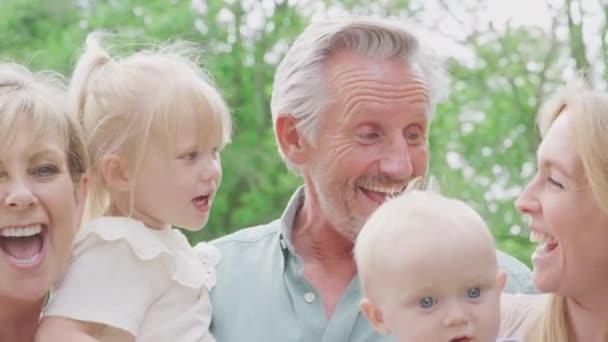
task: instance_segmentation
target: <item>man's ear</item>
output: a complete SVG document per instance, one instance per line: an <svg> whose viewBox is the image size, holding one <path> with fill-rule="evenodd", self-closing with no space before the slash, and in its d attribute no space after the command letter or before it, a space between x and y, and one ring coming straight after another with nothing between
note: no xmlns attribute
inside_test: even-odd
<svg viewBox="0 0 608 342"><path fill-rule="evenodd" d="M297 129L297 121L292 115L286 115L278 118L276 122L276 134L279 147L288 160L295 164L303 164L306 160L308 155L307 150L308 145L306 144L305 139Z"/></svg>
<svg viewBox="0 0 608 342"><path fill-rule="evenodd" d="M389 334L391 332L388 328L384 323L383 316L382 312L377 308L374 305L369 299L364 297L360 303L360 310L378 333L385 335Z"/></svg>
<svg viewBox="0 0 608 342"><path fill-rule="evenodd" d="M121 192L125 192L130 189L130 185L128 173L124 164L121 160L117 155L107 155L102 158L100 165L100 169L101 175L106 186L108 186L111 190Z"/></svg>
<svg viewBox="0 0 608 342"><path fill-rule="evenodd" d="M507 275L505 271L499 269L497 278L498 286L499 291L501 292L503 291L506 284L507 279Z"/></svg>

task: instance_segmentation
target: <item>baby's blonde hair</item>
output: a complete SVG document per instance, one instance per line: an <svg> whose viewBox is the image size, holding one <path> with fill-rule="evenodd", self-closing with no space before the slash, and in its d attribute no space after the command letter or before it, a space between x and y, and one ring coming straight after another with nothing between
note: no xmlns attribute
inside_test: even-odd
<svg viewBox="0 0 608 342"><path fill-rule="evenodd" d="M104 214L108 208L112 192L105 186L101 171L101 162L107 155L116 155L125 162L134 175L140 166L150 139L165 138L169 153L175 153L174 143L185 118L194 115L200 135L199 148L221 147L230 141L231 131L231 117L226 103L205 72L198 66L193 47L183 42L157 49L142 51L123 58L113 58L102 44L102 34L96 31L87 37L83 53L76 66L70 86L70 97L74 110L78 114L86 136L91 166L90 194L87 206L87 218L91 219ZM130 210L133 205L133 196L131 191ZM132 187L134 180L130 179Z"/></svg>
<svg viewBox="0 0 608 342"><path fill-rule="evenodd" d="M67 97L65 79L60 75L49 71L33 73L23 66L12 63L0 64L0 152L9 146L16 134L24 134L16 131L17 126L25 121L31 125L32 144L43 144L50 132L58 134L63 140L69 172L74 182L79 181L88 168L88 159L81 130L76 119L70 115L66 103Z"/></svg>
<svg viewBox="0 0 608 342"><path fill-rule="evenodd" d="M605 150L608 145L608 93L594 91L582 79L575 79L560 89L544 104L539 113L538 124L542 138L546 135L552 125L563 111L567 109L572 118L572 129L574 133L574 144L582 162L587 183L597 203L604 213L608 215L608 155ZM528 336L528 340L542 342L562 342L573 341L570 337L573 332L567 318L566 298L556 294L551 294L544 311L537 323L532 326Z"/></svg>
<svg viewBox="0 0 608 342"><path fill-rule="evenodd" d="M440 194L436 181L432 177L429 181L425 181L421 178L416 178L410 182L404 193L383 203L370 217L362 229L357 238L354 250L356 264L364 295L369 295L373 288L372 281L377 278L370 274L378 267L382 253L381 236L388 235L390 239L410 234L414 230L406 228L408 224L412 224L414 218L431 219L442 215L450 221L459 220L463 218L480 226L487 227L483 219L469 206L462 201L446 197ZM490 232L486 228L489 241L494 242ZM459 213L455 217L454 213Z"/></svg>

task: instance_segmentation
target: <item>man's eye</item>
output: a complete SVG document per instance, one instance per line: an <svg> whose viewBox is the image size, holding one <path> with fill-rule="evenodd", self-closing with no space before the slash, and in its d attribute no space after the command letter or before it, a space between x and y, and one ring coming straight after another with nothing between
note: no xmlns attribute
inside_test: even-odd
<svg viewBox="0 0 608 342"><path fill-rule="evenodd" d="M369 132L371 133L367 133L360 135L363 139L370 140L374 140L380 137L380 135L378 133L374 132Z"/></svg>
<svg viewBox="0 0 608 342"><path fill-rule="evenodd" d="M409 144L419 144L423 142L424 141L424 137L422 133L422 131L419 127L415 126L416 127L409 128L405 130L404 136L406 140Z"/></svg>

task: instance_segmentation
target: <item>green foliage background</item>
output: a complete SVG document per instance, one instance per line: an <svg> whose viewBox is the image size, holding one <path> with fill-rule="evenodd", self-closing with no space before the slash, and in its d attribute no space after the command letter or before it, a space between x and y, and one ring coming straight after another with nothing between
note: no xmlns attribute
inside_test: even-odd
<svg viewBox="0 0 608 342"><path fill-rule="evenodd" d="M148 45L183 39L201 43L205 56L204 65L211 73L227 98L233 113L236 127L233 142L222 155L224 179L212 211L210 222L203 231L187 234L192 242L212 239L241 228L266 222L279 216L291 193L302 182L287 171L278 156L272 134L269 101L274 69L289 44L312 18L346 12L398 16L445 37L469 55L465 59L447 56L452 76L451 96L439 109L431 130L431 172L438 177L446 193L464 199L476 207L492 228L500 248L528 263L532 247L527 240L528 231L524 222L513 206L513 201L535 170L534 153L538 140L534 125L534 116L543 97L560 83L565 71L584 67L591 75L604 71L606 64L606 16L608 5L600 5L599 11L592 10L599 25L594 34L599 35L600 41L586 42L581 18L572 21L570 6L577 1L565 0L563 6L550 7L553 25L548 28L509 25L498 29L489 21L483 21L483 1L428 1L386 0L370 4L364 0L319 1L173 0L55 0L51 1L1 0L0 5L0 60L24 63L36 70L52 69L69 76L87 32L101 28L118 34L124 39L123 48L134 49ZM462 25L466 34L455 37L441 26L448 21ZM591 64L585 50L590 43L597 51ZM440 14L429 15L431 2L440 10ZM581 11L584 17L593 14ZM466 25L473 20L477 25Z"/></svg>

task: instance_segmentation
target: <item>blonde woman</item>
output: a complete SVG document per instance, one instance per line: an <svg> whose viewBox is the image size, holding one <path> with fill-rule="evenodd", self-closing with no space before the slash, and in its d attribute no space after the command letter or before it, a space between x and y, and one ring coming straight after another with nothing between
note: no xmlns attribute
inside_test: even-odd
<svg viewBox="0 0 608 342"><path fill-rule="evenodd" d="M561 90L545 105L540 114L539 125L543 139L538 151L538 171L516 203L518 209L530 217L531 239L539 244L532 257L534 267L533 282L538 291L550 294L538 298L514 297L505 307L503 330L512 334L526 337L524 341L539 342L604 342L608 340L608 232L608 94L594 91L579 83L570 85Z"/></svg>
<svg viewBox="0 0 608 342"><path fill-rule="evenodd" d="M75 69L71 86L72 99L84 128L91 159L91 187L87 215L90 220L76 238L69 268L49 304L39 330L38 341L192 341L209 342L215 340L208 330L211 317L209 292L215 284L215 265L219 259L219 252L205 243L193 250L183 234L171 227L176 226L198 231L206 224L214 197L221 180L220 150L230 139L231 119L224 100L195 62L173 49L140 52L121 59L112 57L102 46L98 34L91 34L87 40L85 50Z"/></svg>
<svg viewBox="0 0 608 342"><path fill-rule="evenodd" d="M33 73L18 64L0 64L0 341L29 342L33 340L46 294L63 272L69 256L72 240L80 223L86 190L87 155L78 123L67 114L65 83L60 75L50 73Z"/></svg>

